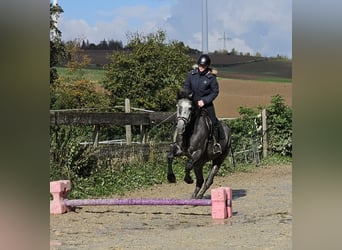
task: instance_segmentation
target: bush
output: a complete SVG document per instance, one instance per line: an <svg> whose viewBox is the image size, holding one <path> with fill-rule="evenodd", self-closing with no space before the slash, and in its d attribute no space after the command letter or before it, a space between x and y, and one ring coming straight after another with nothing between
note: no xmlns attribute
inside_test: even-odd
<svg viewBox="0 0 342 250"><path fill-rule="evenodd" d="M273 154L280 154L280 155L292 157L292 110L288 106L284 104L284 100L281 96L277 95L271 99L271 105L267 109L268 114L267 116L269 140L269 151Z"/></svg>
<svg viewBox="0 0 342 250"><path fill-rule="evenodd" d="M281 96L277 95L272 97L270 106L266 107L267 115L268 151L269 155L276 155L278 154L287 157L292 157L292 110L288 106L284 104L284 100ZM245 107L241 107L239 110L240 118L226 122L232 128L233 140L233 148L235 152L235 156L236 160L241 162L246 158L246 154L240 154L240 152L244 152L253 147L253 141L257 143L257 148L259 152L262 150L262 143L263 137L261 129L262 119L260 115L262 108L261 106L256 109ZM249 158L253 158L253 156L249 156Z"/></svg>

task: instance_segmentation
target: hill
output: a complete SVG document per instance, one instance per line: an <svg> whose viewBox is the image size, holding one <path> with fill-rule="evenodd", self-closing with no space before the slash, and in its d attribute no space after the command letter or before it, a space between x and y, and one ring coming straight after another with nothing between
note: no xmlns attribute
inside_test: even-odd
<svg viewBox="0 0 342 250"><path fill-rule="evenodd" d="M212 62L212 67L216 68L219 72L218 77L240 79L263 80L267 80L269 78L273 81L291 81L292 77L292 61L288 60L271 58L250 56L231 55L222 53L211 53L210 55ZM101 67L105 64L110 63L109 56L113 51L111 50L85 50L81 52L89 56L91 60L92 67ZM200 54L190 54L195 63Z"/></svg>
<svg viewBox="0 0 342 250"><path fill-rule="evenodd" d="M220 53L214 53L210 55L212 62L212 66L218 70L218 76L226 78L240 79L261 80L268 81L267 78L271 81L279 81L292 82L292 61L283 59L260 57L247 56L231 55Z"/></svg>

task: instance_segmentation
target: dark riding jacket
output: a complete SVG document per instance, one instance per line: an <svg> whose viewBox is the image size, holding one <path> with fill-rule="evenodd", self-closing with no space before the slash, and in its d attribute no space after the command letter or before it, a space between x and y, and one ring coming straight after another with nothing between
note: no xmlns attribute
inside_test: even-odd
<svg viewBox="0 0 342 250"><path fill-rule="evenodd" d="M204 74L199 72L198 68L196 68L188 73L184 85L184 92L188 95L193 94L192 99L196 102L200 100L204 100L205 106L212 105L212 103L219 93L219 88L218 83L216 79L216 76L212 74L210 70L205 70Z"/></svg>
<svg viewBox="0 0 342 250"><path fill-rule="evenodd" d="M213 102L219 93L219 88L218 83L216 79L216 75L212 74L211 69L207 69L203 72L199 72L198 67L188 73L184 85L184 91L186 95L191 95L196 104L198 100L204 100L204 107L207 111L210 118L214 126L216 126L218 122L216 115L214 106Z"/></svg>

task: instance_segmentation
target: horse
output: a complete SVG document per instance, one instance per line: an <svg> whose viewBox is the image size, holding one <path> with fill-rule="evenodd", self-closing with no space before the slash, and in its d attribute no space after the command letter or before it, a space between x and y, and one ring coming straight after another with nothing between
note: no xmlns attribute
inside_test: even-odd
<svg viewBox="0 0 342 250"><path fill-rule="evenodd" d="M196 186L191 198L196 199L202 199L205 193L213 183L214 178L231 149L232 138L231 135L231 128L226 124L219 121L220 130L220 138L219 142L221 146L221 153L213 154L212 129L212 125L209 117L204 108L200 108L195 104L191 98L183 93L178 93L176 124L173 142L167 155L168 167L167 179L171 183L176 183L176 178L173 171L172 164L175 157L185 155L188 159L185 169L184 181L189 184L194 183L190 173L193 168L196 178ZM203 165L211 160L212 164L211 170L205 182L203 176Z"/></svg>

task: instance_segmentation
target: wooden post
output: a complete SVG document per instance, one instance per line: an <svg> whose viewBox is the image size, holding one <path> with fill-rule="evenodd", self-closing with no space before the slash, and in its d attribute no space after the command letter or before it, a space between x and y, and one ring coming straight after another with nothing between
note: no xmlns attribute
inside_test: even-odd
<svg viewBox="0 0 342 250"><path fill-rule="evenodd" d="M99 125L95 125L94 131L93 134L93 148L96 148L98 145L99 127Z"/></svg>
<svg viewBox="0 0 342 250"><path fill-rule="evenodd" d="M253 154L256 166L259 166L260 162L259 154L257 146L256 136L253 136L252 139Z"/></svg>
<svg viewBox="0 0 342 250"><path fill-rule="evenodd" d="M146 129L144 125L140 125L141 139L141 143L144 144L146 143Z"/></svg>
<svg viewBox="0 0 342 250"><path fill-rule="evenodd" d="M132 143L132 134L131 125L125 125L126 133L126 143L127 145L131 145ZM125 113L130 113L131 109L130 108L130 100L126 98L125 101Z"/></svg>
<svg viewBox="0 0 342 250"><path fill-rule="evenodd" d="M267 132L268 134L267 125L267 113L266 109L263 109L262 112L262 127L263 143L263 157L266 158L268 153L268 139Z"/></svg>

